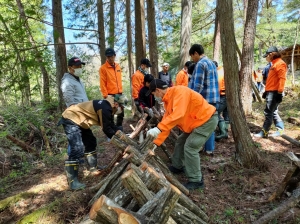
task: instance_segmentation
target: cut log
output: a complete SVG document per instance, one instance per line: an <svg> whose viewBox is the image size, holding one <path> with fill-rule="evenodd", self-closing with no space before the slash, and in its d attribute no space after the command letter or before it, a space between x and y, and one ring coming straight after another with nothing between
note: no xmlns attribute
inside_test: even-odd
<svg viewBox="0 0 300 224"><path fill-rule="evenodd" d="M136 148L138 148L138 144L132 139L124 133L122 131L118 130L115 134L115 136L119 138L119 139L123 141L129 145L131 145L135 147Z"/></svg>
<svg viewBox="0 0 300 224"><path fill-rule="evenodd" d="M104 195L102 195L93 205L90 211L89 215L90 219L104 224L139 224L142 222L139 220L133 215L128 211L122 208L115 204L112 200L108 198Z"/></svg>
<svg viewBox="0 0 300 224"><path fill-rule="evenodd" d="M280 215L289 210L289 209L294 207L299 203L300 199L300 188L297 188L297 189L293 191L293 193L291 197L285 201L283 203L273 210L264 215L252 224L261 224L268 223L275 218L279 217Z"/></svg>
<svg viewBox="0 0 300 224"><path fill-rule="evenodd" d="M129 136L129 138L133 139L134 138L139 135L139 134L144 128L147 124L147 120L148 114L146 113L144 113L141 119L140 119L135 127L135 129Z"/></svg>
<svg viewBox="0 0 300 224"><path fill-rule="evenodd" d="M119 139L115 134L111 139L110 142L119 148L119 149L123 150L129 145L127 144L123 141Z"/></svg>
<svg viewBox="0 0 300 224"><path fill-rule="evenodd" d="M261 104L263 102L258 90L254 82L252 80L252 89L254 92L256 97Z"/></svg>
<svg viewBox="0 0 300 224"><path fill-rule="evenodd" d="M293 144L299 147L300 147L300 142L299 141L288 136L284 134L282 134L281 137Z"/></svg>
<svg viewBox="0 0 300 224"><path fill-rule="evenodd" d="M147 149L153 148L153 144L154 146L153 142L154 138L152 135L148 135L144 141L139 147L139 149L143 155L145 153L149 150Z"/></svg>
<svg viewBox="0 0 300 224"><path fill-rule="evenodd" d="M287 120L288 122L293 124L300 125L300 119L295 118L293 117L289 117Z"/></svg>
<svg viewBox="0 0 300 224"><path fill-rule="evenodd" d="M40 128L43 139L45 145L46 151L50 154L48 155L52 155L53 153L50 146L48 138L46 134L45 128L42 126Z"/></svg>
<svg viewBox="0 0 300 224"><path fill-rule="evenodd" d="M130 153L126 158L127 160L137 166L141 165L142 161L135 153Z"/></svg>
<svg viewBox="0 0 300 224"><path fill-rule="evenodd" d="M20 147L24 150L37 156L38 157L40 157L39 153L33 148L28 145L24 142L10 135L6 135L6 138L10 140L14 143Z"/></svg>
<svg viewBox="0 0 300 224"><path fill-rule="evenodd" d="M166 155L170 162L172 162L171 155L167 149L167 147L164 142L160 147Z"/></svg>
<svg viewBox="0 0 300 224"><path fill-rule="evenodd" d="M300 159L292 152L287 152L286 154L293 163L300 168Z"/></svg>

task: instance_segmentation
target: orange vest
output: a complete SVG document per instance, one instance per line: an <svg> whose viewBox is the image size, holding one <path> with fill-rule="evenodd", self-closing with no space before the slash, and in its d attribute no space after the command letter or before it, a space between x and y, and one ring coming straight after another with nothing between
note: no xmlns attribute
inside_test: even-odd
<svg viewBox="0 0 300 224"><path fill-rule="evenodd" d="M224 95L226 94L225 91L225 84L224 75L224 71L223 66L219 66L217 69L218 75L218 79L219 89L220 95Z"/></svg>
<svg viewBox="0 0 300 224"><path fill-rule="evenodd" d="M162 100L164 103L165 113L161 122L157 126L161 131L161 132L154 141L155 144L159 146L163 143L170 133L171 129L176 126L177 126L186 133L190 133L196 128L202 125L209 120L216 110L216 108L208 103L200 94L184 86L175 86L167 89L167 91Z"/></svg>
<svg viewBox="0 0 300 224"><path fill-rule="evenodd" d="M176 76L176 84L174 85L179 85L188 86L188 75L186 71L182 69Z"/></svg>
<svg viewBox="0 0 300 224"><path fill-rule="evenodd" d="M138 96L140 89L144 86L143 82L144 84L144 75L141 71L137 70L132 76L132 95L133 99L139 98L138 97Z"/></svg>
<svg viewBox="0 0 300 224"><path fill-rule="evenodd" d="M117 62L113 68L106 60L106 63L101 66L99 70L100 82L100 87L103 97L105 98L108 96L106 95L111 95L120 93L124 92L122 90L122 73L120 65Z"/></svg>
<svg viewBox="0 0 300 224"><path fill-rule="evenodd" d="M286 79L287 67L286 63L280 58L279 58L272 60L272 66L271 66L269 71L265 89L267 91L277 91L280 93L282 93L284 91L284 87Z"/></svg>

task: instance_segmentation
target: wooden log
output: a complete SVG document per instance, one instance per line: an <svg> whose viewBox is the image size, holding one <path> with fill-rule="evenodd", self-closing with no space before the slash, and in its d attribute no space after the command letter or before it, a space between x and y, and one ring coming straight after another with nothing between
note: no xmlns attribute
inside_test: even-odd
<svg viewBox="0 0 300 224"><path fill-rule="evenodd" d="M177 203L173 210L171 214L171 216L174 220L176 223L180 224L193 223L202 224L206 224L206 222L199 217L199 216L188 210L188 209L181 205Z"/></svg>
<svg viewBox="0 0 300 224"><path fill-rule="evenodd" d="M296 207L300 200L300 188L296 188L298 189L294 190L292 196L276 208L264 215L253 223L254 224L261 224L268 223L275 218L279 217L282 214L287 211L291 208Z"/></svg>
<svg viewBox="0 0 300 224"><path fill-rule="evenodd" d="M136 148L138 148L138 144L132 139L124 133L122 131L118 130L115 134L115 136L119 138L119 139L123 141L129 145L131 145L135 147Z"/></svg>
<svg viewBox="0 0 300 224"><path fill-rule="evenodd" d="M48 155L52 155L53 153L50 146L48 138L46 134L45 128L42 126L40 128L43 139L45 145L46 151L50 154Z"/></svg>
<svg viewBox="0 0 300 224"><path fill-rule="evenodd" d="M136 154L132 153L130 153L126 158L127 160L137 166L139 166L142 162L142 161Z"/></svg>
<svg viewBox="0 0 300 224"><path fill-rule="evenodd" d="M128 189L127 189L123 187L123 189L117 193L119 194L117 195L113 198L113 201L119 205L119 206L124 207L130 203L133 197L132 196Z"/></svg>
<svg viewBox="0 0 300 224"><path fill-rule="evenodd" d="M90 219L104 224L139 224L142 222L139 220L133 215L128 211L114 203L111 199L108 198L104 195L102 195L93 205L90 210L89 215Z"/></svg>
<svg viewBox="0 0 300 224"><path fill-rule="evenodd" d="M166 193L160 198L154 211L150 218L149 224L157 224L155 223L165 224L168 220L170 215L175 207L177 201L181 193L179 190L179 189L172 185L170 185L167 189Z"/></svg>
<svg viewBox="0 0 300 224"><path fill-rule="evenodd" d="M158 119L156 120L160 121L162 120L162 116L158 110L154 107L152 107L152 112L153 110L154 116Z"/></svg>
<svg viewBox="0 0 300 224"><path fill-rule="evenodd" d="M121 159L123 155L122 151L118 150L107 166L104 170L104 172L109 172L120 159L121 161Z"/></svg>
<svg viewBox="0 0 300 224"><path fill-rule="evenodd" d="M143 155L149 148L153 148L153 143L154 137L152 135L148 135L144 141L139 147L139 149Z"/></svg>
<svg viewBox="0 0 300 224"><path fill-rule="evenodd" d="M293 144L299 147L300 147L300 142L295 139L292 138L284 134L282 134L281 137Z"/></svg>
<svg viewBox="0 0 300 224"><path fill-rule="evenodd" d="M129 145L127 144L123 141L118 138L118 137L114 135L111 139L110 142L119 148L119 149L123 150Z"/></svg>
<svg viewBox="0 0 300 224"><path fill-rule="evenodd" d="M127 189L128 189L139 205L140 206L144 205L145 203L153 197L153 193L150 192L146 186L134 171L135 170L130 170L126 172L121 176L122 182Z"/></svg>
<svg viewBox="0 0 300 224"><path fill-rule="evenodd" d="M252 86L252 88L254 92L256 97L260 103L264 102L262 101L262 97L261 97L257 88L254 82L252 80L252 84L251 82Z"/></svg>
<svg viewBox="0 0 300 224"><path fill-rule="evenodd" d="M300 168L300 159L292 152L287 152L286 154L293 163Z"/></svg>
<svg viewBox="0 0 300 224"><path fill-rule="evenodd" d="M138 158L142 158L141 152L131 145L130 145L126 147L124 151L124 153L129 153L127 154L134 153Z"/></svg>
<svg viewBox="0 0 300 224"><path fill-rule="evenodd" d="M90 201L89 203L90 207L102 194L104 194L109 191L109 190L113 185L113 184L116 180L123 172L128 164L128 161L126 160L122 160L119 164L112 169L111 173L107 176L101 181L97 184L90 188L91 192L92 191L99 189L98 191L93 197Z"/></svg>
<svg viewBox="0 0 300 224"><path fill-rule="evenodd" d="M179 137L177 133L172 129L171 130L171 134L175 137L176 141Z"/></svg>
<svg viewBox="0 0 300 224"><path fill-rule="evenodd" d="M148 114L146 113L144 113L141 119L140 119L135 127L135 129L129 136L129 138L133 139L134 138L139 135L139 134L144 128L147 124L147 120Z"/></svg>
<svg viewBox="0 0 300 224"><path fill-rule="evenodd" d="M289 117L287 120L288 122L293 124L300 125L300 119L295 118L293 117Z"/></svg>
<svg viewBox="0 0 300 224"><path fill-rule="evenodd" d="M24 150L37 156L38 157L40 157L39 153L33 148L28 145L24 142L10 135L6 135L6 138L10 140L14 143L20 147Z"/></svg>
<svg viewBox="0 0 300 224"><path fill-rule="evenodd" d="M166 145L164 142L160 147L163 151L169 160L171 162L172 162L171 155L167 149Z"/></svg>

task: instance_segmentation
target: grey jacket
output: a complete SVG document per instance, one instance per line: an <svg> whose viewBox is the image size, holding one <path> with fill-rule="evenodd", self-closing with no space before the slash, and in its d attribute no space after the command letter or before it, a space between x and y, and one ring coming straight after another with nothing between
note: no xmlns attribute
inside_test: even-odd
<svg viewBox="0 0 300 224"><path fill-rule="evenodd" d="M61 85L61 89L63 94L63 98L67 107L71 106L70 105L79 103L83 102L88 101L88 98L85 89L84 85L81 81L81 80L78 81L74 76L68 73L65 73L62 79Z"/></svg>

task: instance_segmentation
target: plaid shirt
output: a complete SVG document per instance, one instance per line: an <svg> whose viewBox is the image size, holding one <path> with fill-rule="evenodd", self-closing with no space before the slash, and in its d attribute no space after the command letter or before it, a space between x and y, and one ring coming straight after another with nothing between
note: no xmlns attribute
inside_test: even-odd
<svg viewBox="0 0 300 224"><path fill-rule="evenodd" d="M206 56L204 56L198 61L196 65L189 84L189 87L195 91L201 94L207 102L211 104L215 104L219 102L220 100L219 91L218 80L218 76L216 67L212 61Z"/></svg>

